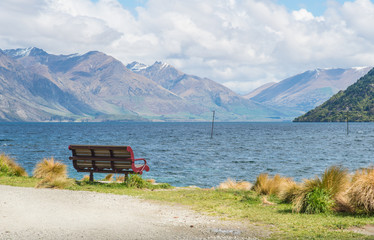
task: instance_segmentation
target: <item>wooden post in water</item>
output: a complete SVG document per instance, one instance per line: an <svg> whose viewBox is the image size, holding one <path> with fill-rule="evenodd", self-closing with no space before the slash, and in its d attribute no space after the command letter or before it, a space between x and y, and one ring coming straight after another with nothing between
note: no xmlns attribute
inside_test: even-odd
<svg viewBox="0 0 374 240"><path fill-rule="evenodd" d="M349 128L348 115L346 119L347 127L347 135L349 135Z"/></svg>
<svg viewBox="0 0 374 240"><path fill-rule="evenodd" d="M346 123L347 131L347 135L349 135L349 123L348 119L349 121L348 117L349 107L347 107L346 110L347 114L346 115Z"/></svg>
<svg viewBox="0 0 374 240"><path fill-rule="evenodd" d="M213 111L212 125L211 132L211 140L213 137L213 133L214 125L215 111Z"/></svg>

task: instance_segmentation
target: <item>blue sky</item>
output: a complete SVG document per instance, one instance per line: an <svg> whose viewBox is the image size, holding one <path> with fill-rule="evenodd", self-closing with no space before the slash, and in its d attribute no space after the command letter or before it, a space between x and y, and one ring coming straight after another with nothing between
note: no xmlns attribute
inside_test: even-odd
<svg viewBox="0 0 374 240"><path fill-rule="evenodd" d="M94 50L100 51L112 56L126 64L135 61L150 65L159 60L172 65L186 73L209 78L226 86L237 92L246 93L268 82L277 82L305 71L320 68L343 68L369 66L374 66L374 0L310 0L306 1L290 0L64 0L56 1L34 0L0 0L0 49L39 47L52 54L84 53Z"/></svg>
<svg viewBox="0 0 374 240"><path fill-rule="evenodd" d="M304 1L296 0L277 0L276 2L281 5L283 5L287 7L287 9L291 11L298 10L301 8L304 8L315 15L316 16L322 16L327 7L327 0L308 0ZM337 2L343 4L344 2L348 2L348 0L334 0Z"/></svg>
<svg viewBox="0 0 374 240"><path fill-rule="evenodd" d="M305 8L314 15L316 16L322 16L327 7L327 4L328 0L308 0L304 1L300 0L274 0L277 4L285 6L289 11L300 10L298 9ZM129 10L135 15L136 15L136 7L145 7L147 0L118 0L124 7L125 8ZM350 0L334 0L337 2L343 4L344 2L348 2ZM98 0L94 0L92 1L96 1Z"/></svg>

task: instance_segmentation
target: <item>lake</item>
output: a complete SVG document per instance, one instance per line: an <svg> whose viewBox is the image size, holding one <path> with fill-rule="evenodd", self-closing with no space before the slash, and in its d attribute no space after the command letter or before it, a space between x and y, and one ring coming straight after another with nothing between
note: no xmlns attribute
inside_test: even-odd
<svg viewBox="0 0 374 240"><path fill-rule="evenodd" d="M68 167L68 173L70 177L80 179L88 173L77 173L69 159L71 154L67 147L71 144L128 145L132 147L136 158L147 158L151 171L143 173L145 178L152 178L159 182L166 182L176 186L184 186L195 185L201 187L213 187L229 178L253 182L260 173L279 174L283 176L292 177L297 181L319 175L328 167L334 165L341 165L353 171L359 168L372 166L374 149L374 123L350 123L348 136L345 123L289 123L215 123L213 138L210 138L211 130L211 123L0 123L0 151L12 157L31 174L37 162L44 158L52 157L65 163ZM97 180L105 175L95 174Z"/></svg>

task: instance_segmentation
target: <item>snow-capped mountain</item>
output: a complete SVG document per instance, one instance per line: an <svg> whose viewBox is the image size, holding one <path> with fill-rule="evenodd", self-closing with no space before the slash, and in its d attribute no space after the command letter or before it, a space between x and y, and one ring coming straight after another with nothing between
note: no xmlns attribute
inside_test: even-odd
<svg viewBox="0 0 374 240"><path fill-rule="evenodd" d="M138 63L131 65L131 71L119 61L103 53L95 51L84 54L54 55L37 48L24 49L6 50L0 52L0 115L0 120L5 121L106 121L110 120L139 121L203 121L211 119L212 109L217 111L217 120L229 121L263 120L280 115L277 111L241 97L219 84L207 79L202 79L184 74L166 63L158 63L151 66L146 66ZM154 69L152 77L140 73L149 69ZM169 73L169 77L161 78L161 74ZM178 75L178 79L171 78ZM173 85L167 86L167 82Z"/></svg>
<svg viewBox="0 0 374 240"><path fill-rule="evenodd" d="M260 104L244 98L226 87L209 79L186 74L177 69L171 65L160 62L155 62L154 64L137 72L161 85L163 87L192 103L200 105L216 111L223 115L231 115L234 120L240 120L239 116L246 116L246 120L257 119L265 119L270 120L273 118L284 118L288 116L270 107L265 107ZM127 66L130 68L136 63L132 63Z"/></svg>
<svg viewBox="0 0 374 240"><path fill-rule="evenodd" d="M132 63L127 65L126 67L132 71L136 73L147 68L148 66L149 68L149 66L142 63L136 62L135 61L133 62Z"/></svg>

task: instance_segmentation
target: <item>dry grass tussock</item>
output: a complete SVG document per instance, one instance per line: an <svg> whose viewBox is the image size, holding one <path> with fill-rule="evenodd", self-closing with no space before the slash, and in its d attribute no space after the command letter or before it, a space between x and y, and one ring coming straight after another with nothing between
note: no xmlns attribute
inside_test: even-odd
<svg viewBox="0 0 374 240"><path fill-rule="evenodd" d="M156 180L154 179L146 179L146 181L152 184L155 184L156 182Z"/></svg>
<svg viewBox="0 0 374 240"><path fill-rule="evenodd" d="M28 175L24 168L23 168L16 163L13 159L8 156L4 154L1 154L0 157L0 174L2 173L11 176L28 176Z"/></svg>
<svg viewBox="0 0 374 240"><path fill-rule="evenodd" d="M116 178L115 178L117 182L123 183L125 180L125 175L119 175L121 176L116 176Z"/></svg>
<svg viewBox="0 0 374 240"><path fill-rule="evenodd" d="M292 203L297 196L301 188L301 186L295 182L291 180L288 181L287 180L281 189L278 196L284 203Z"/></svg>
<svg viewBox="0 0 374 240"><path fill-rule="evenodd" d="M39 184L35 187L43 188L41 187L52 188L63 188L68 186L74 182L72 181L67 179L67 169L66 165L65 165L60 162L56 161L52 158L48 159L45 158L37 164L35 169L34 170L34 177L43 179L38 183Z"/></svg>
<svg viewBox="0 0 374 240"><path fill-rule="evenodd" d="M295 190L295 196L292 201L293 203L293 211L300 213L314 213L330 211L334 206L338 208L348 210L350 205L345 204L345 195L347 190L349 186L349 175L347 169L337 166L333 166L327 169L326 169L321 178L321 179L317 177L313 179L305 180L301 187L297 190Z"/></svg>
<svg viewBox="0 0 374 240"><path fill-rule="evenodd" d="M83 181L89 181L90 177L89 175L84 175L84 177L80 180Z"/></svg>
<svg viewBox="0 0 374 240"><path fill-rule="evenodd" d="M242 181L236 182L236 181L229 178L224 182L219 184L218 189L226 189L243 190L250 190L252 188L252 184L250 182Z"/></svg>
<svg viewBox="0 0 374 240"><path fill-rule="evenodd" d="M349 189L347 195L349 199L349 202L356 212L374 213L374 171L373 167L368 169L357 170L352 179L351 187Z"/></svg>
<svg viewBox="0 0 374 240"><path fill-rule="evenodd" d="M280 196L291 186L295 184L293 180L290 178L282 177L278 174L271 178L266 174L260 174L257 178L255 183L253 187L253 190L257 192L258 194L269 195L275 195Z"/></svg>
<svg viewBox="0 0 374 240"><path fill-rule="evenodd" d="M324 174L322 175L321 186L322 188L327 190L332 198L335 198L345 193L349 187L350 185L350 178L348 172L348 170L340 166L333 166L325 170Z"/></svg>
<svg viewBox="0 0 374 240"><path fill-rule="evenodd" d="M67 178L67 174L66 165L62 164L61 162L55 161L53 157L49 159L45 158L37 164L35 169L34 170L34 175L32 175L36 178Z"/></svg>
<svg viewBox="0 0 374 240"><path fill-rule="evenodd" d="M113 174L107 174L104 179L106 181L111 181L109 182L113 181Z"/></svg>

